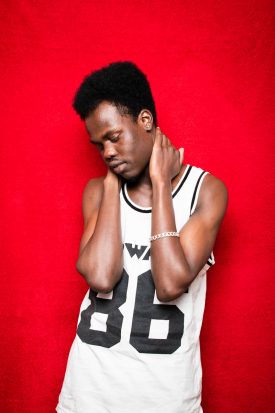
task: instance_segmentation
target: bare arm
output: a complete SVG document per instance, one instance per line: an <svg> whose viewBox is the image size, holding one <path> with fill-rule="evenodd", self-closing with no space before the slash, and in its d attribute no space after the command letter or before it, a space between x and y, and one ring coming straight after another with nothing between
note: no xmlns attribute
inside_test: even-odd
<svg viewBox="0 0 275 413"><path fill-rule="evenodd" d="M152 273L158 298L162 301L169 301L176 298L186 291L188 287L205 264L212 251L218 230L225 212L227 203L227 192L223 183L211 175L207 175L204 179L200 192L196 209L180 232L180 238L174 237L168 237L157 239L151 243L151 253ZM153 191L152 220L152 234L168 231L176 231L175 221L171 191L171 178L167 172L173 173L172 168L176 160L180 163L180 155L175 153L175 149L166 142L162 147L163 142L160 138L155 144L163 148L155 152L151 168ZM162 171L156 170L160 161Z"/></svg>
<svg viewBox="0 0 275 413"><path fill-rule="evenodd" d="M77 270L82 274L92 289L96 291L105 293L110 292L121 277L123 266L123 251L121 235L120 216L120 201L119 196L120 182L116 175L109 171L105 179L97 179L89 181L83 192L83 202L82 202L84 222L84 230L80 244L79 257L76 266Z"/></svg>

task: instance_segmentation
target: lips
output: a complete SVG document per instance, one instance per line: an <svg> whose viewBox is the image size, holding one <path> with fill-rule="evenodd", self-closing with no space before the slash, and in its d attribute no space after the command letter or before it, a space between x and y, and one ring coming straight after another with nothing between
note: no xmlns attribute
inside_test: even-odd
<svg viewBox="0 0 275 413"><path fill-rule="evenodd" d="M116 173L121 173L124 168L125 162L121 161L114 162L114 161L109 163L109 167Z"/></svg>
<svg viewBox="0 0 275 413"><path fill-rule="evenodd" d="M109 165L111 168L115 168L125 162L121 161L112 161L114 162L110 162Z"/></svg>

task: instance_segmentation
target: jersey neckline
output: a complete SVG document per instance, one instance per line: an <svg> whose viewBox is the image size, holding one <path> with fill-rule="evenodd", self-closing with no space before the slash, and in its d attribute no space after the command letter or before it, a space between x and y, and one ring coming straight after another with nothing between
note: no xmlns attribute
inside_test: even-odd
<svg viewBox="0 0 275 413"><path fill-rule="evenodd" d="M122 187L122 192L124 199L129 206L135 210L139 212L146 213L151 213L152 211L152 207L143 207L133 202L130 198L127 189L127 183L126 181ZM172 192L172 198L174 198L177 194L183 185L187 178L192 168L188 163L184 172L180 179L175 187Z"/></svg>

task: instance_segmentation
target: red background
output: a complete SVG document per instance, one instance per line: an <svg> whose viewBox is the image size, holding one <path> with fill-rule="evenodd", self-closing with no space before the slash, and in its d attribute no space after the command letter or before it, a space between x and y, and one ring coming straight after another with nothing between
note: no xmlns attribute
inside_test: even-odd
<svg viewBox="0 0 275 413"><path fill-rule="evenodd" d="M54 411L64 375L69 348L74 337L79 306L88 287L75 268L82 228L81 195L86 182L91 178L105 173L105 166L89 144L83 125L71 109L72 96L83 77L91 71L115 60L132 60L146 73L151 84L156 103L160 126L175 144L185 148L185 161L208 170L225 182L229 191L229 207L215 247L216 266L209 271L206 308L201 338L203 370L203 405L205 413L268 413L274 411L274 334L274 300L275 286L273 270L274 186L274 2L265 0L229 1L144 1L34 1L2 0L0 5L1 131L1 313L1 413L48 413Z"/></svg>

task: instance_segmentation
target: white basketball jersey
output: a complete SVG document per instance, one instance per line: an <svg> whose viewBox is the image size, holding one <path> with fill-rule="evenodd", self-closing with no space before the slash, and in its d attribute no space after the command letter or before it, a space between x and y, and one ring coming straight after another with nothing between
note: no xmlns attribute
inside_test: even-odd
<svg viewBox="0 0 275 413"><path fill-rule="evenodd" d="M110 294L96 293L89 289L81 305L76 336L70 351L66 372L57 408L57 413L201 413L201 382L202 376L199 339L204 310L206 289L206 270L215 263L213 254L184 294L172 301L163 303L157 299L151 272L150 258L151 208L146 208L136 205L129 197L125 183L120 192L122 236L124 248L124 268L122 278ZM172 193L177 232L181 229L195 209L201 184L207 172L188 164L183 175Z"/></svg>

